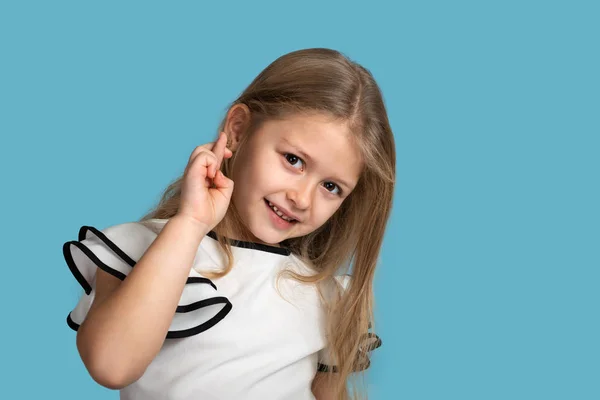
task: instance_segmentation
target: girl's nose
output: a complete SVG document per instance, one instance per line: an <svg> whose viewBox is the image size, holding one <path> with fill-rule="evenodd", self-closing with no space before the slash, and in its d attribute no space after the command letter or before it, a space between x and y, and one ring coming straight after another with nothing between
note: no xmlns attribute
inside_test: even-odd
<svg viewBox="0 0 600 400"><path fill-rule="evenodd" d="M304 210L310 208L312 201L312 197L314 189L310 183L302 184L298 183L293 189L288 190L287 195L288 199L294 204L297 209Z"/></svg>

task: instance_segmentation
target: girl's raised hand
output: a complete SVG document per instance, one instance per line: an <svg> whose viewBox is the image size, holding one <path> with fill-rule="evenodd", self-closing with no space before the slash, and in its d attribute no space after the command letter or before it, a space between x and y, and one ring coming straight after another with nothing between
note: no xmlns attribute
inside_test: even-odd
<svg viewBox="0 0 600 400"><path fill-rule="evenodd" d="M226 147L227 135L222 132L216 142L202 145L195 148L190 157L184 173L181 194L181 201L177 215L188 217L206 226L207 231L212 230L223 218L229 205L234 186L234 182L223 175L220 170L222 159L232 157L232 152Z"/></svg>

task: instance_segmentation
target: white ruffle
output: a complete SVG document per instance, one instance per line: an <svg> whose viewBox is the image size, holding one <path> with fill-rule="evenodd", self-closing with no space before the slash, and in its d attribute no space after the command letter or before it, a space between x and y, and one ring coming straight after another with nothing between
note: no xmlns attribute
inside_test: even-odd
<svg viewBox="0 0 600 400"><path fill-rule="evenodd" d="M63 253L66 263L76 279L84 289L84 293L67 318L68 325L76 331L83 322L94 300L97 267L123 281L156 237L157 233L140 223L132 222L110 227L100 231L92 227L84 226L80 229L78 240L66 242L63 246ZM168 332L167 338L181 338L191 336L209 329L223 319L232 310L232 305L226 297L220 296L215 284L192 269L190 273Z"/></svg>

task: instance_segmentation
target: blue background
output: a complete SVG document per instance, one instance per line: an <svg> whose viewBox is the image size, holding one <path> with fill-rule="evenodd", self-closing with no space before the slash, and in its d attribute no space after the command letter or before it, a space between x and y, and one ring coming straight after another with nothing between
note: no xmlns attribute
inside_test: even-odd
<svg viewBox="0 0 600 400"><path fill-rule="evenodd" d="M385 344L374 355L368 378L371 399L600 399L599 291L600 277L600 150L599 9L597 1L541 1L297 2L141 2L0 2L0 138L2 182L2 336L2 398L116 399L119 395L92 382L77 354L74 334L64 321L81 292L62 259L61 244L76 237L80 225L103 227L140 218L158 199L163 188L182 171L193 147L212 140L227 106L265 66L284 53L306 47L335 47L371 70L383 90L397 144L397 186L393 212L376 277L377 329Z"/></svg>

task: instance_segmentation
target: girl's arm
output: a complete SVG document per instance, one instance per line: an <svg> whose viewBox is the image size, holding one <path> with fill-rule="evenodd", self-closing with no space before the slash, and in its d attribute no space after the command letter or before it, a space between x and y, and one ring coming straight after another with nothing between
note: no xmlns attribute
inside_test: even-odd
<svg viewBox="0 0 600 400"><path fill-rule="evenodd" d="M96 297L88 313L77 334L77 347L83 362L94 380L103 386L113 389L120 389L134 382L141 377L145 370L161 349L182 293L200 242L208 232L207 227L187 217L177 215L169 220L123 282L98 268L96 279Z"/></svg>

